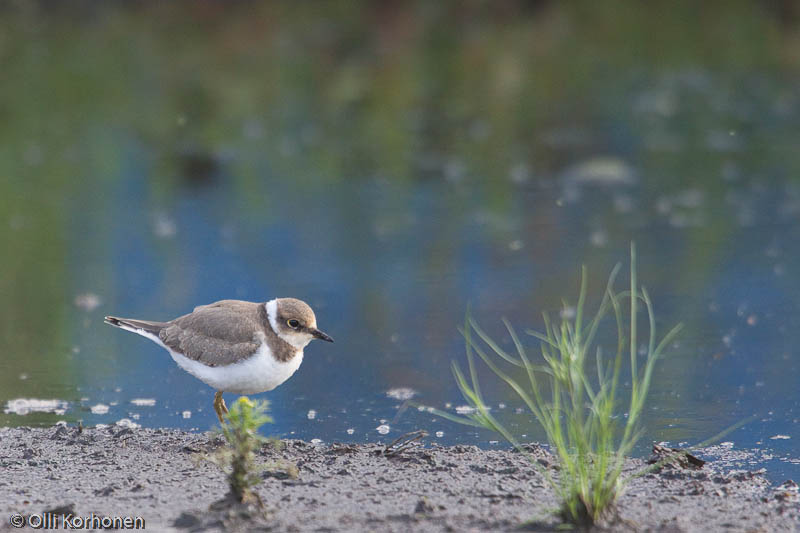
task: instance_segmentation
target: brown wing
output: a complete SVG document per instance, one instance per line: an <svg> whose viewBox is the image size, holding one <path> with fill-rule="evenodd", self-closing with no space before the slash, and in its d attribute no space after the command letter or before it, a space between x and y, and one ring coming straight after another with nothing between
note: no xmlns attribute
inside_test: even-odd
<svg viewBox="0 0 800 533"><path fill-rule="evenodd" d="M235 363L253 354L259 347L254 332L263 331L262 319L260 310L261 304L234 300L225 300L198 307L191 313L170 321L167 326L160 331L159 338L171 349L191 359L210 366L222 366Z"/></svg>

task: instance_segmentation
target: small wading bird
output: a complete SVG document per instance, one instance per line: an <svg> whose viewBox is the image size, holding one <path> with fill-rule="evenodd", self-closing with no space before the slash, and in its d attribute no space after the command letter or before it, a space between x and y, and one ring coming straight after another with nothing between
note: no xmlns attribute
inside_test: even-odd
<svg viewBox="0 0 800 533"><path fill-rule="evenodd" d="M257 303L235 300L224 300L197 307L190 313L166 322L161 322L105 316L105 323L142 335L166 349L181 368L215 389L214 408L222 425L223 414L228 412L221 393L254 394L271 390L286 381L299 367L303 358L303 349L314 338L332 342L332 338L318 329L314 312L305 302L292 298L278 298L265 303Z"/></svg>

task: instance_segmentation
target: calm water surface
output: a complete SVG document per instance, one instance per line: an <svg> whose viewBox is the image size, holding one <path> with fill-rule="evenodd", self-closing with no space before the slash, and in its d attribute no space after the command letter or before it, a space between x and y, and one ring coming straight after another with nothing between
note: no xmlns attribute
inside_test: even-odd
<svg viewBox="0 0 800 533"><path fill-rule="evenodd" d="M407 403L407 399L455 413L464 404L450 372L451 360L464 361L464 343L458 331L468 305L482 326L508 346L502 316L519 328L542 328L541 312L559 313L563 300L575 303L582 263L589 268L590 292L598 297L614 264L627 261L629 242L639 244L639 279L651 293L662 333L679 321L686 326L655 372L640 453L653 441L695 444L750 416L755 419L724 438L740 448L760 448L760 460L747 468L768 467L773 481L800 477L799 428L800 262L800 92L795 70L779 63L780 53L759 41L727 58L696 34L698 51L667 59L628 56L626 45L586 31L582 13L549 9L500 20L473 15L469 33L433 29L448 10L412 9L364 20L353 11L321 15L266 7L256 15L244 11L192 13L187 22L171 12L99 10L75 33L66 14L17 13L1 23L15 38L1 44L8 68L0 183L0 290L0 425L107 424L126 419L143 426L207 430L215 424L211 389L181 370L152 342L102 324L106 313L164 321L218 299L266 300L287 295L307 300L336 344L312 343L296 376L262 398L270 400L275 423L265 431L275 435L327 441L389 441L410 430L427 429L430 441L498 446L495 435L448 422ZM506 422L531 441L545 438L512 393L483 368L483 395ZM744 14L725 24L769 26L772 19ZM570 49L571 30L604 59ZM625 27L629 31L651 23L649 13L641 13ZM174 21L173 29L152 22L154 14Z"/></svg>

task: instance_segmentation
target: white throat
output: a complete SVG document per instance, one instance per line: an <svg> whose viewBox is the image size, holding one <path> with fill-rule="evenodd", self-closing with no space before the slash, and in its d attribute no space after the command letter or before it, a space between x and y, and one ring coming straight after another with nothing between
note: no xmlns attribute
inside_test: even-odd
<svg viewBox="0 0 800 533"><path fill-rule="evenodd" d="M304 333L283 332L278 323L277 300L273 299L266 303L265 307L270 325L274 333L280 338L298 350L302 351L309 343L313 338L309 335Z"/></svg>

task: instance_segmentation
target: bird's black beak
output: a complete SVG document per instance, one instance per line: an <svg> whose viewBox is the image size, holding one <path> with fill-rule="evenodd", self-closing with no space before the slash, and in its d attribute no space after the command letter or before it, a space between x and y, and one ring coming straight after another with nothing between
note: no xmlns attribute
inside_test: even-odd
<svg viewBox="0 0 800 533"><path fill-rule="evenodd" d="M324 341L330 342L334 342L332 338L330 336L323 332L315 328L309 330L313 337Z"/></svg>

